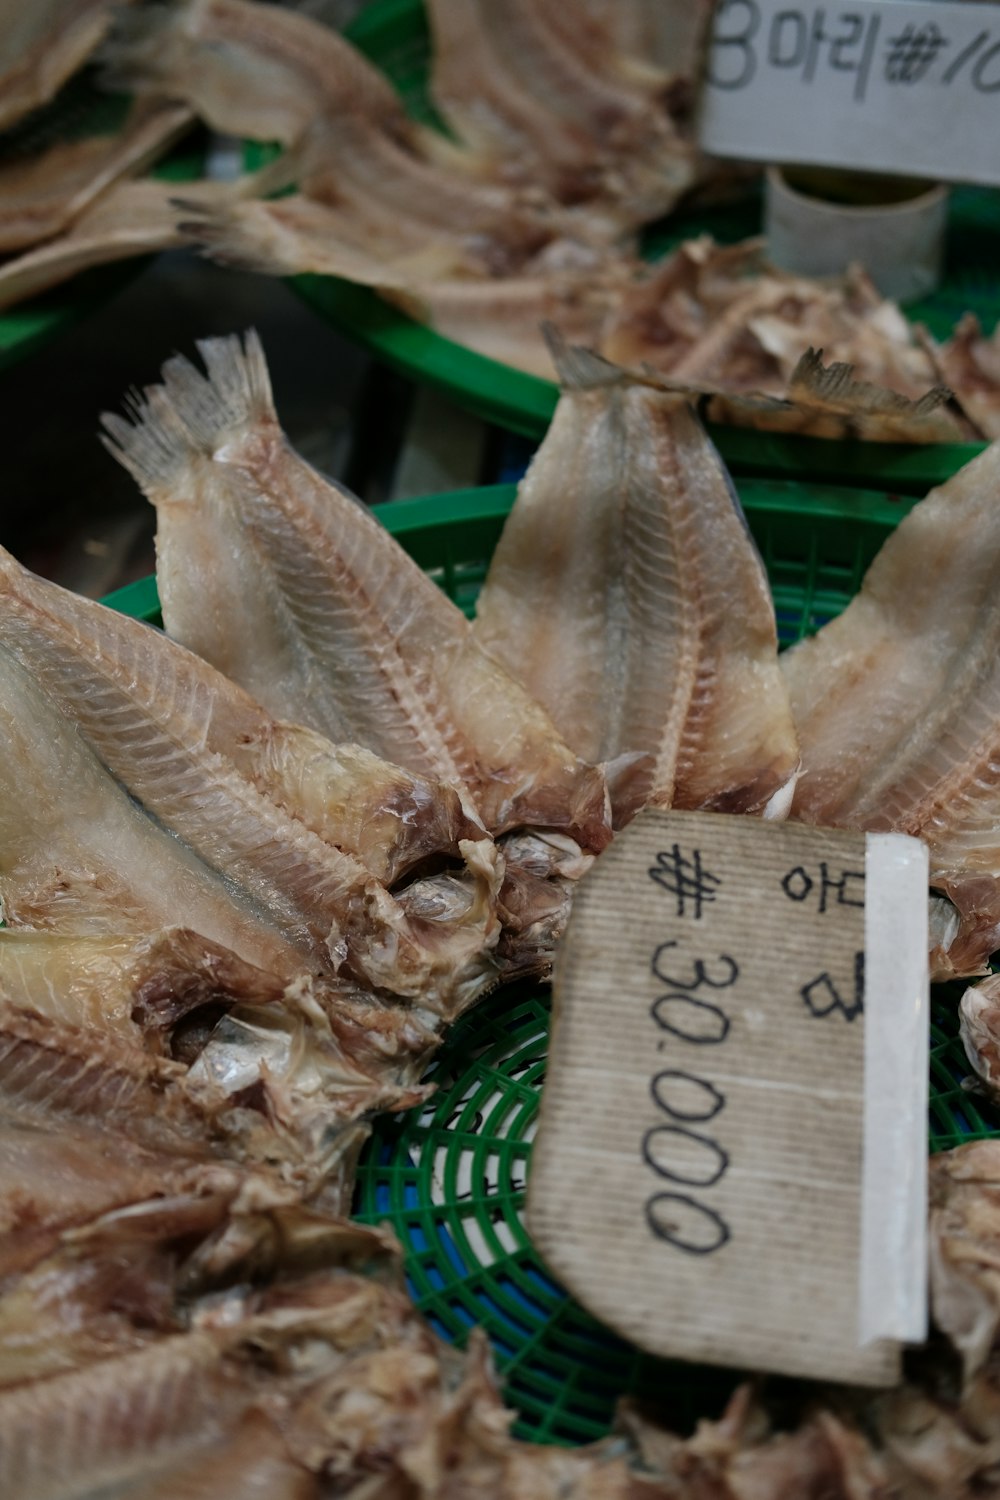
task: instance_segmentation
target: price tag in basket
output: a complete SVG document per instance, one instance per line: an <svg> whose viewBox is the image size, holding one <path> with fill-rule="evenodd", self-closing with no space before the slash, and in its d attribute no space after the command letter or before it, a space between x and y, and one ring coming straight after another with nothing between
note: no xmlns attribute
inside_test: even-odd
<svg viewBox="0 0 1000 1500"><path fill-rule="evenodd" d="M1000 183L1000 5L958 0L844 0L840 4L789 3L785 0L718 0L701 102L700 143L705 151L747 159L847 167L988 183Z"/></svg>
<svg viewBox="0 0 1000 1500"><path fill-rule="evenodd" d="M899 1378L900 1344L926 1335L926 1127L928 1076L927 850L916 839L768 823L739 816L646 811L619 836L582 883L557 965L552 1049L528 1188L528 1227L549 1266L592 1313L639 1346L656 1354L870 1385L892 1384Z"/></svg>

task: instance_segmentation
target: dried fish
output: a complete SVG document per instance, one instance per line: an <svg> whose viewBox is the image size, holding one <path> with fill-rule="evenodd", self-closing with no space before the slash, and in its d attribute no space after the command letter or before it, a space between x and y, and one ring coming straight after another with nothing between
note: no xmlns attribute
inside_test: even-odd
<svg viewBox="0 0 1000 1500"><path fill-rule="evenodd" d="M660 389L652 379L634 378L585 351L553 346L564 388L550 431L520 486L477 604L474 636L548 709L559 732L582 759L607 764L617 827L646 804L782 815L790 801L799 756L787 696L778 665L776 627L766 576L730 481L684 396Z"/></svg>
<svg viewBox="0 0 1000 1500"><path fill-rule="evenodd" d="M244 349L237 340L210 341L200 346L209 371L207 380L181 359L167 363L162 389L150 393L133 431L120 422L109 427L118 453L154 502L166 529L173 510L197 497L201 472L211 473L213 509L229 508L222 527L229 539L238 534L249 573L265 572L269 584L259 620L250 621L257 641L243 685L265 704L338 740L359 742L412 771L463 787L487 829L496 833L527 825L566 831L594 851L609 839L603 777L564 747L544 712L477 647L465 617L352 496L323 480L289 448L277 423L259 342L249 334ZM168 586L162 601L167 629L211 661L216 653L194 611L177 611Z"/></svg>
<svg viewBox="0 0 1000 1500"><path fill-rule="evenodd" d="M946 953L954 974L982 973L985 959L1000 944L1000 841L995 768L1000 727L996 639L1000 626L995 585L998 540L996 496L1000 447L992 446L914 508L885 542L846 612L782 657L802 753L802 768L791 815L811 823L913 833L930 845L931 881L957 908L963 920Z"/></svg>
<svg viewBox="0 0 1000 1500"><path fill-rule="evenodd" d="M247 0L174 0L170 4L123 13L102 52L111 84L139 94L186 100L213 128L242 137L291 145L301 140L318 115L341 115L379 121L386 134L407 141L415 133L390 82L336 32L297 12Z"/></svg>
<svg viewBox="0 0 1000 1500"><path fill-rule="evenodd" d="M108 263L183 245L187 239L177 228L177 212L172 202L178 186L164 180L142 179L115 184L93 202L63 233L0 264L0 309L53 287L79 272ZM185 197L206 207L226 203L245 194L269 190L273 183L281 181L284 168L280 163L232 183L200 182L185 184Z"/></svg>
<svg viewBox="0 0 1000 1500"><path fill-rule="evenodd" d="M342 964L358 979L397 994L447 1000L452 988L473 995L494 976L487 952L500 932L490 907L490 893L500 885L492 844L471 845L467 862L474 888L469 907L454 924L442 921L429 943L419 941L403 910L361 864L282 811L213 746L209 726L216 715L223 720L232 695L213 668L157 631L31 575L0 549L0 643L31 673L119 782L186 845L299 953L302 971L333 977ZM452 934L462 952L441 952Z"/></svg>
<svg viewBox="0 0 1000 1500"><path fill-rule="evenodd" d="M433 37L431 89L435 103L460 140L496 163L509 180L542 184L560 203L576 205L587 236L615 238L669 210L694 180L694 150L676 131L665 106L668 79L654 68L640 66L616 51L583 4L546 0L430 0L429 11Z"/></svg>
<svg viewBox="0 0 1000 1500"><path fill-rule="evenodd" d="M193 123L193 116L184 104L154 103L136 105L118 133L60 142L37 155L0 161L0 251L9 252L47 239L65 228L117 180L138 175L170 147Z"/></svg>
<svg viewBox="0 0 1000 1500"><path fill-rule="evenodd" d="M27 5L18 0L4 0L0 7L0 130L52 99L60 87L98 46L108 30L116 6L109 0L35 0Z"/></svg>
<svg viewBox="0 0 1000 1500"><path fill-rule="evenodd" d="M152 1051L165 1050L175 1025L207 1006L215 1011L233 1004L270 1004L285 998L285 986L274 976L240 960L235 953L188 930L175 929L147 936L76 936L6 927L0 933L0 992L41 1016L73 1025L91 1027L104 1034L115 1033Z"/></svg>
<svg viewBox="0 0 1000 1500"><path fill-rule="evenodd" d="M646 363L675 381L713 387L722 394L708 408L712 418L777 430L800 430L827 436L850 434L883 441L960 441L971 434L954 413L939 410L930 424L922 417L914 425L904 422L905 409L859 410L856 391L849 407L849 424L827 399L818 405L816 387L801 388L807 350L822 350L829 364L851 366L855 379L918 402L940 376L923 343L895 305L881 298L867 276L856 267L840 278L817 280L781 272L767 263L762 239L721 247L703 236L682 245L658 266L635 275L625 288L618 309L607 321L600 351L614 361L631 365ZM808 398L794 413L746 408L723 398L746 391L780 397L794 394Z"/></svg>
<svg viewBox="0 0 1000 1500"><path fill-rule="evenodd" d="M940 346L933 345L931 351L941 378L953 389L964 412L982 435L991 440L1000 437L1000 334L996 330L988 339L984 334L977 317L970 313L960 321L950 339Z"/></svg>
<svg viewBox="0 0 1000 1500"><path fill-rule="evenodd" d="M307 273L338 276L373 288L418 321L481 354L543 378L552 378L552 362L538 329L545 322L554 322L568 339L595 346L631 272L630 261L595 259L571 247L563 262L554 254L546 261L544 252L526 263L517 274L478 276L466 246L440 235L425 239L421 249L395 248L381 236L365 235L353 216L298 194L271 202L242 202L200 207L185 197L178 199L177 232L204 246L212 258L223 264L272 275ZM488 245L483 252L493 261L496 252ZM554 252L561 244L554 240L549 248Z"/></svg>

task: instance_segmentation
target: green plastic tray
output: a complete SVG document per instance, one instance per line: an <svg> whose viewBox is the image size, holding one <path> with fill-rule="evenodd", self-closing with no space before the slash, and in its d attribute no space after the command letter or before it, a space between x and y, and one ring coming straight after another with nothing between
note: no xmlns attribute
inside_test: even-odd
<svg viewBox="0 0 1000 1500"><path fill-rule="evenodd" d="M537 983L503 987L455 1026L428 1074L438 1089L427 1105L399 1117L380 1117L359 1169L356 1214L365 1221L389 1221L403 1244L408 1281L417 1305L441 1335L461 1345L476 1323L489 1333L519 1435L546 1442L574 1443L592 1440L609 1431L616 1401L626 1393L654 1401L681 1429L719 1411L738 1378L733 1372L657 1360L636 1350L598 1324L549 1275L524 1232L522 1208L547 1054L550 1001L548 987ZM844 609L885 537L914 502L885 494L743 479L738 485L750 526L767 565L783 645L812 631ZM491 554L515 495L514 486L500 486L381 505L375 512L410 554L470 615ZM970 1072L957 1033L958 985L939 987L934 993L928 1134L931 1151L1000 1132L1000 1123L962 1084ZM160 619L155 581L148 577L109 596L106 603L156 624Z"/></svg>
<svg viewBox="0 0 1000 1500"><path fill-rule="evenodd" d="M444 390L456 403L490 421L530 437L540 437L548 427L557 397L556 385L470 351L415 322L368 290L335 278L305 275L290 279L294 288L313 308L398 370ZM979 451L982 444L915 445L844 443L718 427L712 433L732 472L760 476L779 474L843 484L864 484L919 493L947 478ZM928 324L935 335L946 336L965 310L977 311L988 332L1000 318L1000 192L982 188L959 188L953 193L945 279L936 293L907 308L909 315ZM348 37L390 77L413 117L438 125L427 94L428 31L422 0L373 0L347 30ZM683 240L706 231L728 243L761 232L761 209L758 195L735 207L677 215L646 233L645 252L658 258ZM256 166L265 156L266 148L250 147L247 159Z"/></svg>
<svg viewBox="0 0 1000 1500"><path fill-rule="evenodd" d="M20 360L96 310L129 284L154 258L146 255L88 270L40 295L0 312L0 369ZM69 81L54 101L0 137L0 156L39 147L56 138L68 138L114 131L124 118L128 100L98 91L88 70ZM187 181L200 177L204 162L204 132L189 135L157 165L153 174L166 180Z"/></svg>

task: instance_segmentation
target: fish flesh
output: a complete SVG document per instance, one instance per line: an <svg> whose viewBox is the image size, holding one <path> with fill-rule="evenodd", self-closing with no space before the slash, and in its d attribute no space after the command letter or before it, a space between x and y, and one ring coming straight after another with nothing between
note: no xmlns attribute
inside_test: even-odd
<svg viewBox="0 0 1000 1500"><path fill-rule="evenodd" d="M40 293L87 269L184 245L188 238L177 229L177 211L173 203L178 184L164 180L142 179L115 183L86 208L61 234L0 263L0 309ZM264 168L262 173L250 174L232 183L204 181L184 184L185 198L202 206L221 204L242 194L266 190L279 175L276 168Z"/></svg>
<svg viewBox="0 0 1000 1500"><path fill-rule="evenodd" d="M6 925L85 937L146 934L174 926L186 926L288 984L307 972L300 951L283 936L262 910L235 896L230 886L142 812L30 678L6 652L0 651L0 695L5 711L0 717L0 892Z"/></svg>
<svg viewBox="0 0 1000 1500"><path fill-rule="evenodd" d="M928 344L940 378L952 388L965 414L983 436L991 440L1000 438L1000 334L995 330L990 338L985 335L976 316L970 312L960 320L951 337L941 345Z"/></svg>
<svg viewBox="0 0 1000 1500"><path fill-rule="evenodd" d="M564 746L544 711L478 648L465 617L353 496L322 479L287 444L278 425L260 344L251 333L242 347L236 338L202 343L208 378L179 358L164 367L164 386L138 410L133 433L119 423L110 428L114 446L156 507L164 532L181 506L199 503L200 476L207 467L214 490L212 505L229 509L222 533L234 538L237 522L250 575L264 570L270 582L244 687L265 705L339 741L358 742L405 769L461 787L491 834L531 825L567 832L592 851L604 846L610 836L603 777ZM166 629L209 660L215 655L200 623L204 611L177 611L166 579L162 602ZM196 570L204 563L192 554L186 564Z"/></svg>
<svg viewBox="0 0 1000 1500"><path fill-rule="evenodd" d="M318 116L341 115L377 120L386 133L408 141L414 131L390 82L340 35L304 14L251 0L172 0L171 4L123 12L101 52L111 85L137 94L184 99L214 129L240 137L291 145L301 140Z"/></svg>
<svg viewBox="0 0 1000 1500"><path fill-rule="evenodd" d="M0 7L0 131L53 98L61 86L95 50L108 31L116 5L109 0L33 0L29 5L17 0L2 0Z"/></svg>
<svg viewBox="0 0 1000 1500"><path fill-rule="evenodd" d="M551 358L538 329L544 322L554 322L569 341L598 345L632 271L630 261L579 255L574 245L563 261L543 253L526 262L516 275L478 275L464 246L433 237L418 251L388 252L384 239L364 238L349 215L299 194L269 202L254 201L200 205L178 195L177 233L200 245L220 264L270 275L318 274L336 276L371 288L419 322L484 356L550 380L554 374ZM556 250L563 242L553 241L549 249Z"/></svg>
<svg viewBox="0 0 1000 1500"><path fill-rule="evenodd" d="M694 180L694 151L675 128L665 106L666 77L617 53L583 4L541 0L429 0L428 13L432 31L431 91L435 104L458 138L478 153L499 163L509 180L540 184L560 203L577 206L588 235L614 240L668 211Z"/></svg>
<svg viewBox="0 0 1000 1500"><path fill-rule="evenodd" d="M0 309L41 293L84 270L142 254L179 246L185 241L175 228L176 213L170 202L177 186L163 182L141 180L117 184L99 197L61 234L0 264ZM188 185L186 191L197 193L198 185Z"/></svg>
<svg viewBox="0 0 1000 1500"><path fill-rule="evenodd" d="M5 928L0 931L0 992L38 1015L76 1026L90 1027L105 1035L114 1033L153 1052L169 1052L173 1029L206 1006L217 1010L226 1004L271 1004L284 998L286 988L278 978L238 959L237 955L189 930L175 929L149 935L109 935L75 936L54 932Z"/></svg>
<svg viewBox="0 0 1000 1500"><path fill-rule="evenodd" d="M108 136L91 136L78 140L61 141L32 156L0 158L0 252L10 252L52 237L70 224L103 192L120 179L139 175L189 129L195 118L185 105L144 102L134 107L118 133Z"/></svg>
<svg viewBox="0 0 1000 1500"><path fill-rule="evenodd" d="M981 973L987 956L1000 944L1000 799L996 768L1000 745L1000 675L997 668L1000 619L995 585L1000 537L996 499L1000 482L1000 446L994 444L918 504L887 539L846 611L782 657L803 758L791 816L814 824L911 833L930 845L931 884L954 904L962 919L945 955L955 974Z"/></svg>
<svg viewBox="0 0 1000 1500"><path fill-rule="evenodd" d="M775 618L764 567L750 536L731 482L684 395L660 389L653 378L632 377L586 351L555 346L564 387L552 425L519 488L476 606L474 636L549 712L561 736L583 760L606 765L617 827L647 804L781 815L788 807L799 757L787 694L778 664Z"/></svg>
<svg viewBox="0 0 1000 1500"><path fill-rule="evenodd" d="M15 657L69 720L120 784L268 922L301 954L301 971L334 977L342 965L359 980L396 993L433 999L439 985L471 988L492 982L488 948L499 934L487 900L478 902L472 919L471 954L449 974L441 955L417 941L402 909L357 859L325 841L277 807L210 744L209 724L231 695L213 668L156 630L33 576L0 548L0 645ZM500 884L495 857L473 846L468 868L478 891ZM465 950L469 937L464 928L458 939Z"/></svg>

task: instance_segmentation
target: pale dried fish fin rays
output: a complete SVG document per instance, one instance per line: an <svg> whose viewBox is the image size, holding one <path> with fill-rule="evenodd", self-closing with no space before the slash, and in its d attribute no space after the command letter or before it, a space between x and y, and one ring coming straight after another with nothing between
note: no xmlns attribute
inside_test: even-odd
<svg viewBox="0 0 1000 1500"><path fill-rule="evenodd" d="M0 931L0 991L33 1011L52 1020L118 1034L153 1051L164 1048L172 1026L201 1007L240 1003L267 1004L283 999L286 987L277 977L248 964L231 951L187 929L176 928L146 936L69 936L56 932L8 928Z"/></svg>
<svg viewBox="0 0 1000 1500"><path fill-rule="evenodd" d="M151 476L141 453L173 451L202 455L211 464L220 504L226 504L281 608L280 679L271 681L273 610L261 621L260 658L270 669L245 684L269 709L279 695L282 716L303 722L336 741L355 741L413 772L463 787L490 832L531 824L566 829L594 849L608 840L604 779L561 744L546 714L479 648L463 615L352 495L323 480L287 445L276 420L260 343L250 334L243 348L238 339L208 341L200 347L210 375L205 379L183 360L169 362L164 387L140 413L134 442L120 425L114 435L154 503L163 507L171 482L162 463ZM188 618L172 611L165 599L167 629L188 640Z"/></svg>
<svg viewBox="0 0 1000 1500"><path fill-rule="evenodd" d="M956 433L954 420L943 410L954 394L945 385L934 386L916 400L856 377L854 367L845 363L822 364L822 350L809 349L804 353L789 380L786 397L797 408L832 413L845 419L848 432L870 441L953 441Z"/></svg>
<svg viewBox="0 0 1000 1500"><path fill-rule="evenodd" d="M776 813L798 765L797 747L777 658L775 620L765 573L727 475L685 397L626 373L586 350L566 349L556 339L552 345L565 387L551 428L521 485L477 605L475 636L549 711L566 742L584 759L608 763L618 824L647 804Z"/></svg>

